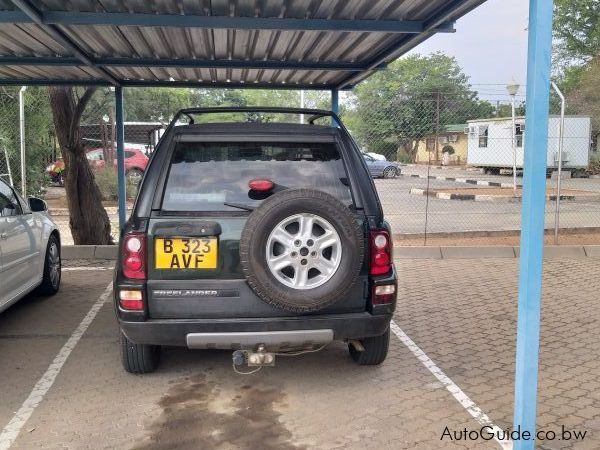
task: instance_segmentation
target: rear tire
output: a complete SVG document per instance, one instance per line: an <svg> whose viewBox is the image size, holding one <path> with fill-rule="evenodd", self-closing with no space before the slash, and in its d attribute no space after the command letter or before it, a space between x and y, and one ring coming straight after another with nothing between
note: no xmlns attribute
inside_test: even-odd
<svg viewBox="0 0 600 450"><path fill-rule="evenodd" d="M60 246L59 241L56 235L52 234L49 238L44 261L44 265L42 282L38 289L41 294L50 296L56 294L60 288L61 274L61 263Z"/></svg>
<svg viewBox="0 0 600 450"><path fill-rule="evenodd" d="M361 342L364 348L364 351L360 352L355 349L350 343L349 345L349 351L352 358L358 365L378 365L385 361L388 352L390 337L390 330L389 327L383 335L361 339Z"/></svg>
<svg viewBox="0 0 600 450"><path fill-rule="evenodd" d="M121 355L123 368L128 372L134 374L143 374L153 372L158 366L160 359L160 346L143 344L136 344L131 341L121 332Z"/></svg>

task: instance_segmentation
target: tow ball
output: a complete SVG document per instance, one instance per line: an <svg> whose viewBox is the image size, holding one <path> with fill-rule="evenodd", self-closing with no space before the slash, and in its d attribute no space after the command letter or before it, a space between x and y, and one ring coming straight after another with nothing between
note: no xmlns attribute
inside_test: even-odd
<svg viewBox="0 0 600 450"><path fill-rule="evenodd" d="M255 351L243 350L238 350L234 351L232 356L234 367L240 367L246 365L249 367L254 367L275 366L275 354L266 351L264 344L260 344Z"/></svg>

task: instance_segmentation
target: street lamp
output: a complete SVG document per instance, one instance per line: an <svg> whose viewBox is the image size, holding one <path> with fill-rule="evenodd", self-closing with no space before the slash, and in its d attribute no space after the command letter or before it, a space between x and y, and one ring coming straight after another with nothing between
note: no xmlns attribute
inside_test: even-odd
<svg viewBox="0 0 600 450"><path fill-rule="evenodd" d="M506 87L507 90L512 99L512 128L511 135L512 139L513 159L513 188L514 194L516 197L517 189L517 167L516 144L516 128L515 105L515 101L520 85L513 79Z"/></svg>

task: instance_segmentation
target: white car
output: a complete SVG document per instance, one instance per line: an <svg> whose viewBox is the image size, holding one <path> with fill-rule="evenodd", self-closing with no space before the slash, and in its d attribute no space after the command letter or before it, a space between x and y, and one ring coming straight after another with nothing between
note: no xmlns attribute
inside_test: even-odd
<svg viewBox="0 0 600 450"><path fill-rule="evenodd" d="M57 227L47 212L47 205L43 200L33 197L27 202L9 185L0 178L0 312L4 310L30 292L38 288L41 294L52 295L59 291L61 276L60 236Z"/></svg>

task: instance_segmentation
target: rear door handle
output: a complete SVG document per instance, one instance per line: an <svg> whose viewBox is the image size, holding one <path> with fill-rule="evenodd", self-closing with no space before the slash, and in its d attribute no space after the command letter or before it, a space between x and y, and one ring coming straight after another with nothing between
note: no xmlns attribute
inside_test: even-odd
<svg viewBox="0 0 600 450"><path fill-rule="evenodd" d="M7 239L8 235L7 233L0 233L0 239L5 240L3 239Z"/></svg>

